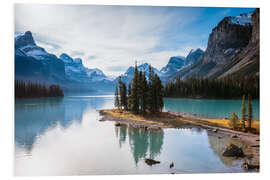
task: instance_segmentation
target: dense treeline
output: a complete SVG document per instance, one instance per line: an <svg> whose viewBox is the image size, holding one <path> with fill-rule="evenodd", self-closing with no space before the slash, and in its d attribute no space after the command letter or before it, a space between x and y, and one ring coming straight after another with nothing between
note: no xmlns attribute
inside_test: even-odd
<svg viewBox="0 0 270 180"><path fill-rule="evenodd" d="M144 73L138 71L137 64L135 64L135 68L133 77L132 81L128 84L128 88L126 87L126 83L121 80L120 76L118 82L119 83L115 90L115 107L122 109L129 110L135 113L146 113L147 111L152 113L161 112L163 107L163 88L162 83L158 75L154 73L153 68L149 65L149 78L148 82L146 77Z"/></svg>
<svg viewBox="0 0 270 180"><path fill-rule="evenodd" d="M243 94L249 94L255 99L259 99L259 77L255 76L248 76L250 77L236 78L231 78L213 79L201 78L197 79L193 78L189 78L183 81L178 78L174 82L170 82L165 85L164 92L165 97L178 97L201 98L217 98L228 99L241 98Z"/></svg>
<svg viewBox="0 0 270 180"><path fill-rule="evenodd" d="M41 85L40 83L34 83L30 81L27 83L26 83L23 81L21 81L15 80L15 98L28 98L47 97L60 97L64 96L63 92L59 85L54 85L54 84L47 87L45 84Z"/></svg>

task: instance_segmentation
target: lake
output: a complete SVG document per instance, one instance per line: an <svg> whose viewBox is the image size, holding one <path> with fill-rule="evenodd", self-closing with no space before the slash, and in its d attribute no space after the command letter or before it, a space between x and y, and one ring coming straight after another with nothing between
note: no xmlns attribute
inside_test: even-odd
<svg viewBox="0 0 270 180"><path fill-rule="evenodd" d="M113 96L68 96L61 98L48 98L16 100L15 105L15 176L52 175L88 175L111 174L148 174L179 173L205 173L228 172L244 172L241 167L242 161L230 158L226 158L221 155L226 145L233 141L228 138L219 139L215 136L211 136L206 130L199 128L168 129L151 131L147 130L137 129L127 126L116 127L112 121L100 122L99 109L109 108L113 108ZM179 99L165 99L165 110L190 113L201 114L214 117L220 117L231 113L232 107L238 108L239 101L215 100L192 100L184 99L183 102ZM149 166L144 162L144 158L151 158L161 161L160 164ZM255 117L258 110L255 105L254 108ZM169 169L169 166L173 161L174 167Z"/></svg>

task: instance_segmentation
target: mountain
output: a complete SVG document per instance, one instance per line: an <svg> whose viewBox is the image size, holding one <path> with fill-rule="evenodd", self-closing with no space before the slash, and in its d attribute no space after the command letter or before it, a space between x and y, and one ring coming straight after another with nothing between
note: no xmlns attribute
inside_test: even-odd
<svg viewBox="0 0 270 180"><path fill-rule="evenodd" d="M182 56L174 56L170 58L168 64L160 70L160 74L161 72L163 76L167 76L167 77L173 74L182 68L185 64L185 62L186 58Z"/></svg>
<svg viewBox="0 0 270 180"><path fill-rule="evenodd" d="M45 49L37 45L35 42L31 32L27 31L25 34L15 37L15 79L20 80L29 81L27 80L37 81L48 84L56 83L60 85L66 91L113 91L115 86L114 82L109 79L101 70L96 68L92 69L87 68L82 64L82 60L78 58L73 59L65 53L61 54L59 58L56 55L48 53Z"/></svg>
<svg viewBox="0 0 270 180"><path fill-rule="evenodd" d="M242 64L240 62L244 62L242 58L248 57L248 52L247 47L249 47L252 40L252 37L256 30L256 24L258 24L259 19L254 17L258 15L258 9L253 13L242 14L235 17L225 17L212 31L208 39L208 43L207 48L203 55L197 62L190 66L183 68L179 71L171 76L169 80L172 80L179 76L183 79L190 77L202 77L217 78L227 76L229 71L234 71L230 68L233 68L235 72L239 70L234 66ZM258 51L258 43L257 45L257 49L252 49L250 53L253 54ZM251 73L247 71L243 72L241 75L245 76ZM258 64L254 68L258 70Z"/></svg>
<svg viewBox="0 0 270 180"><path fill-rule="evenodd" d="M74 59L65 53L64 53L60 55L60 59L64 62L65 67L66 77L70 80L81 83L88 83L101 81L105 81L109 80L105 74L99 69L95 68L94 69L90 69L86 67L82 64L82 60L80 58L76 58Z"/></svg>
<svg viewBox="0 0 270 180"><path fill-rule="evenodd" d="M226 67L227 71L223 72L221 72L219 77L223 77L230 76L237 77L245 75L255 75L259 76L259 50L260 52L259 44L260 46L259 37L260 39L259 32L260 14L259 9L256 9L254 13L252 15L252 35L246 48L243 49L243 51L233 58L231 63L229 63Z"/></svg>
<svg viewBox="0 0 270 180"><path fill-rule="evenodd" d="M133 66L130 66L127 70L122 76L121 74L121 79L122 81L128 83L126 84L130 83L133 78L133 76L135 69ZM142 71L146 76L147 80L149 77L149 68L150 64L146 63L144 63L142 64L137 67L138 69L138 71ZM160 78L162 75L159 71L159 70L155 68L152 66L151 66L155 74L156 73ZM115 79L117 80L115 81L117 81L119 77Z"/></svg>
<svg viewBox="0 0 270 180"><path fill-rule="evenodd" d="M191 65L195 63L201 58L204 53L201 49L197 48L199 49L194 50L192 49L186 57L180 56L174 56L170 58L168 64L160 70L161 75L165 77L169 77L180 70Z"/></svg>
<svg viewBox="0 0 270 180"><path fill-rule="evenodd" d="M64 63L56 56L47 52L44 48L37 46L30 31L26 31L25 34L17 36L15 39L15 79L32 80L40 80L44 81L57 82L65 80L65 72Z"/></svg>
<svg viewBox="0 0 270 180"><path fill-rule="evenodd" d="M185 60L185 66L191 65L195 63L203 56L204 52L204 51L199 48L195 50L192 49L187 56Z"/></svg>

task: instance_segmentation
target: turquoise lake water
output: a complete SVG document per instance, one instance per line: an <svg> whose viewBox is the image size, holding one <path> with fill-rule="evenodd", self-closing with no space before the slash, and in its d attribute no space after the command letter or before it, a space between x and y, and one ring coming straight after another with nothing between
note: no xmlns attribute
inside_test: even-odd
<svg viewBox="0 0 270 180"><path fill-rule="evenodd" d="M221 155L226 146L234 140L228 138L219 139L203 129L199 128L187 128L158 130L154 131L139 129L135 129L129 126L115 127L114 122L100 122L101 117L98 112L99 109L113 108L113 96L66 96L63 98L48 98L16 100L15 105L15 176L52 175L88 175L111 174L148 174L179 173L209 173L232 172L243 172L241 165L242 161L230 158L226 158ZM203 112L208 116L223 116L226 108L222 103L227 104L228 114L232 107L229 101L217 101L179 100L165 99L165 110L200 114ZM144 158L151 158L161 161L160 164L149 166L144 162ZM238 107L237 102L233 102L233 107ZM173 161L174 167L169 169L169 166ZM222 110L217 109L222 106ZM217 105L213 105L215 101ZM188 108L183 106L191 106Z"/></svg>
<svg viewBox="0 0 270 180"><path fill-rule="evenodd" d="M202 117L217 118L229 118L234 111L237 114L240 119L241 116L241 107L242 101L240 100L226 100L204 99L188 99L182 98L184 99L178 98L180 99L170 98L165 98L164 101L164 109L167 111L177 112L191 114L195 114ZM251 104L252 104L253 112L253 119L255 120L259 120L259 100L253 100ZM246 113L247 111L247 103L246 101Z"/></svg>

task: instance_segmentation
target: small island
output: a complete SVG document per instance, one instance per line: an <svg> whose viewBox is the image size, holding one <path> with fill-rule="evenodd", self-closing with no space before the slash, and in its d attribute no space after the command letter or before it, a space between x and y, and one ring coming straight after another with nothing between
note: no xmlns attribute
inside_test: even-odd
<svg viewBox="0 0 270 180"><path fill-rule="evenodd" d="M149 79L147 79L144 73L138 71L136 63L135 65L133 80L128 85L128 89L119 76L118 83L119 83L115 90L115 109L109 109L99 110L102 117L101 121L114 121L116 126L131 126L135 128L142 128L145 130L162 130L162 128L186 128L199 127L205 129L210 134L217 137L219 139L227 137L231 138L244 144L241 148L238 147L233 144L228 144L226 152L222 155L232 157L243 158L244 162L242 167L248 171L252 169L259 170L259 144L260 140L259 136L260 130L260 121L252 121L252 114L251 95L248 96L248 112L246 115L246 109L245 96L242 97L241 118L239 118L233 111L230 119L218 119L204 118L194 115L171 112L162 112L163 106L164 88L158 76L153 71L150 65L149 70ZM229 154L232 152L236 152L236 154Z"/></svg>

